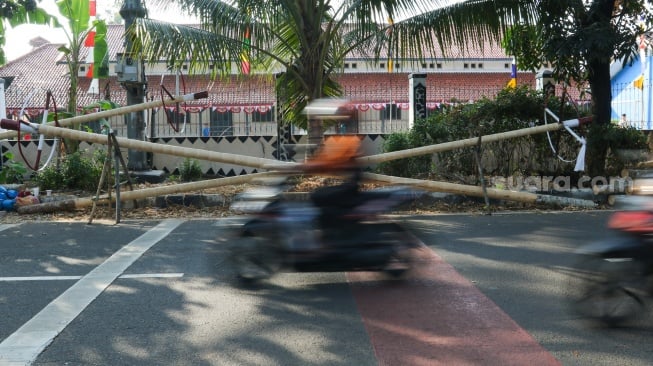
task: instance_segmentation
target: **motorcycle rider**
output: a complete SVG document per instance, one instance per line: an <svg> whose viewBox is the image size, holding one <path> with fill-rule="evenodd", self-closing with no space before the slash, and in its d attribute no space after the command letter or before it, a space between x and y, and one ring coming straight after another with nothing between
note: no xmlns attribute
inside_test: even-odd
<svg viewBox="0 0 653 366"><path fill-rule="evenodd" d="M348 211L357 205L362 177L362 168L355 158L361 156L361 139L355 135L335 135L330 137L319 147L317 152L300 167L302 171L311 174L326 174L339 176L344 181L338 185L322 187L314 191L311 195L311 200L320 210L319 224L326 233L334 233L343 232L351 222L344 217Z"/></svg>

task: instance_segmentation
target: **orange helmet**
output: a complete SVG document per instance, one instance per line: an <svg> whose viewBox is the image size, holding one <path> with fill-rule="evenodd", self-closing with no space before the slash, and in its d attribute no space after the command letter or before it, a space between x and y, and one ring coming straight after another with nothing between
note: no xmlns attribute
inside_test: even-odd
<svg viewBox="0 0 653 366"><path fill-rule="evenodd" d="M335 170L351 168L355 163L354 159L360 155L360 150L361 142L359 137L355 135L336 135L328 138L318 150L317 153L308 160L305 165L308 169L325 170Z"/></svg>

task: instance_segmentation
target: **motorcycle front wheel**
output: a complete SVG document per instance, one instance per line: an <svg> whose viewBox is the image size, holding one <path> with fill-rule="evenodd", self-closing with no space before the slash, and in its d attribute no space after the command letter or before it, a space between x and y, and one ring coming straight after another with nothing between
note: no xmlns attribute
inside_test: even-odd
<svg viewBox="0 0 653 366"><path fill-rule="evenodd" d="M232 244L230 259L235 271L237 279L244 283L252 283L269 278L279 271L281 264L281 257L278 250L263 238L255 236L241 236L237 242Z"/></svg>
<svg viewBox="0 0 653 366"><path fill-rule="evenodd" d="M581 277L574 290L577 291L578 296L572 301L572 308L574 312L582 317L593 320L610 327L614 327L624 325L632 321L644 312L645 308L646 289L645 291L646 278L642 264L635 260L627 258L612 258L590 257L581 261L577 267Z"/></svg>

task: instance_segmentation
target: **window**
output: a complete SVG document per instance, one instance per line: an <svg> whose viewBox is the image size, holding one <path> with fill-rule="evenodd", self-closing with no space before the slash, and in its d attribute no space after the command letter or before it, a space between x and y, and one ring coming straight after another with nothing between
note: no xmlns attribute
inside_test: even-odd
<svg viewBox="0 0 653 366"><path fill-rule="evenodd" d="M252 122L273 122L274 120L274 107L272 107L267 110L267 112L254 111L252 114Z"/></svg>
<svg viewBox="0 0 653 366"><path fill-rule="evenodd" d="M478 66L479 69L482 69L484 67L483 63L479 63Z"/></svg>
<svg viewBox="0 0 653 366"><path fill-rule="evenodd" d="M348 64L350 63L345 63L344 66L345 69L348 69L350 65Z"/></svg>
<svg viewBox="0 0 653 366"><path fill-rule="evenodd" d="M442 63L437 63L437 69L442 69L443 66Z"/></svg>
<svg viewBox="0 0 653 366"><path fill-rule="evenodd" d="M384 109L380 110L380 119L383 120L391 120L389 119L396 120L401 119L401 110L397 108L397 104L386 104Z"/></svg>
<svg viewBox="0 0 653 366"><path fill-rule="evenodd" d="M384 63L380 63L379 66L380 69L384 69L386 68L386 64Z"/></svg>
<svg viewBox="0 0 653 366"><path fill-rule="evenodd" d="M352 66L351 64L352 69L356 69L357 67L357 63L352 63Z"/></svg>
<svg viewBox="0 0 653 366"><path fill-rule="evenodd" d="M233 116L232 111L227 111L221 112L216 109L212 109L210 115L210 124L209 122L210 130L209 136L232 136Z"/></svg>
<svg viewBox="0 0 653 366"><path fill-rule="evenodd" d="M469 68L469 64L468 63L464 63L464 67L463 65L464 69L468 69Z"/></svg>
<svg viewBox="0 0 653 366"><path fill-rule="evenodd" d="M422 63L422 68L425 69L427 68L427 64L426 63Z"/></svg>

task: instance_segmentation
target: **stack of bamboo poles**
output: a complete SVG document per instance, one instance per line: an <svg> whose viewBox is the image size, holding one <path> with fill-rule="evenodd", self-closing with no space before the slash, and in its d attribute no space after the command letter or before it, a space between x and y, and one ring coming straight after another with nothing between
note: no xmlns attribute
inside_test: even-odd
<svg viewBox="0 0 653 366"><path fill-rule="evenodd" d="M118 144L123 148L182 157L258 168L270 172L261 173L153 188L121 193L120 200L126 201L161 195L192 191L233 184L241 184L264 175L273 174L277 170L283 170L294 164L268 159L182 147L177 147L125 138L116 138ZM569 206L596 207L594 201L549 196L526 192L518 192L442 182L394 177L376 174L366 174L367 179L393 184L411 185L430 191L442 192L494 198L529 203L543 203ZM479 137L405 150L362 157L357 160L365 167L383 162L474 146L479 143ZM165 101L156 101L114 109L86 115L74 117L59 121L60 126L66 126L153 108L166 104L171 104L196 98L206 97L206 93L198 93L191 96L181 96ZM56 127L51 124L33 124L29 126L42 135L78 140L100 144L108 144L107 135L91 133L60 127ZM105 195L94 198L80 198L49 205L45 203L20 207L18 213L52 212L56 210L66 210L77 209L89 206L98 200L111 202L116 198ZM564 127L560 122L506 132L483 136L481 141L485 143L558 130ZM0 133L0 139L10 138L17 135L15 131Z"/></svg>

